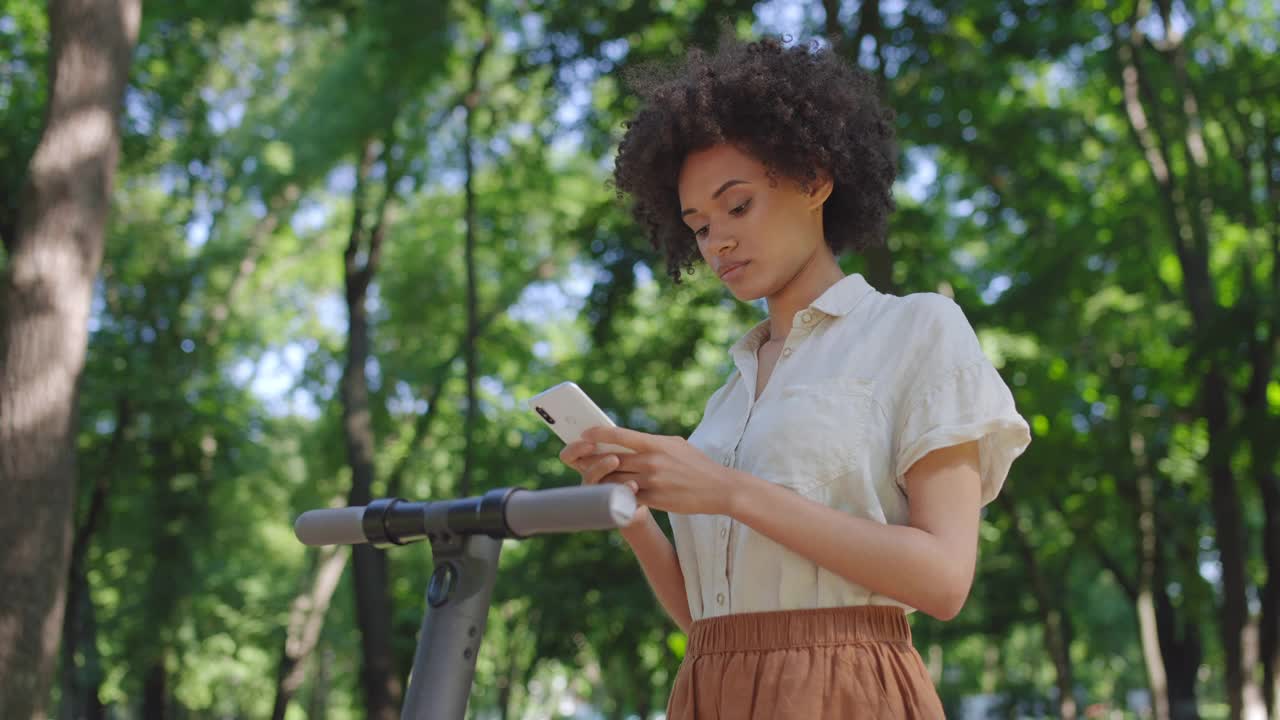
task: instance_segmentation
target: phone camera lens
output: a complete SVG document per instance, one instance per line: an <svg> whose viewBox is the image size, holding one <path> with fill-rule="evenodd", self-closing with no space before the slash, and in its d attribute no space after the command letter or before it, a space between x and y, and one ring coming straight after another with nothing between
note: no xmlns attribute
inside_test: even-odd
<svg viewBox="0 0 1280 720"><path fill-rule="evenodd" d="M538 406L536 410L548 423L553 424L556 422L542 407Z"/></svg>

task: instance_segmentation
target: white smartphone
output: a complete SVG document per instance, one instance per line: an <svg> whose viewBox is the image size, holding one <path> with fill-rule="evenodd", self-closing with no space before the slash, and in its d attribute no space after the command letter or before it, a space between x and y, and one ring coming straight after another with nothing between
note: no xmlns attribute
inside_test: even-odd
<svg viewBox="0 0 1280 720"><path fill-rule="evenodd" d="M604 411L573 381L564 381L536 395L529 400L529 405L558 437L568 444L579 440L582 432L589 428L599 426L617 426ZM600 453L633 453L631 449L608 443L598 443Z"/></svg>

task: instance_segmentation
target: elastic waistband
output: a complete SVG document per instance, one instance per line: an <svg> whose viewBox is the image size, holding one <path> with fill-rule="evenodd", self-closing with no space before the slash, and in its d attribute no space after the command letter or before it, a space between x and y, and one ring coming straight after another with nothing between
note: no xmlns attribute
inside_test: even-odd
<svg viewBox="0 0 1280 720"><path fill-rule="evenodd" d="M911 642L911 632L904 610L896 606L873 605L732 614L695 621L691 627L686 656L733 651L778 649L820 645L831 645L873 641Z"/></svg>

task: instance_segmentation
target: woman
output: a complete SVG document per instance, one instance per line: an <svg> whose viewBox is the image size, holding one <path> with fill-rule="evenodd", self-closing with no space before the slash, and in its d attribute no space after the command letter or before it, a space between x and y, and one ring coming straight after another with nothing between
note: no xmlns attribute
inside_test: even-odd
<svg viewBox="0 0 1280 720"><path fill-rule="evenodd" d="M688 440L616 428L594 428L560 455L589 482L628 482L642 505L670 513L674 548L646 509L623 532L661 603L690 639L669 703L668 718L942 718L942 705L910 636L906 613L917 609L944 621L960 612L974 577L980 509L998 494L1013 461L1030 444L1029 429L958 305L929 292L901 297L876 292L860 275L844 275L835 256L884 242L896 162L892 112L880 104L873 79L830 53L766 39L753 45L727 40L713 56L694 49L680 70L647 67L630 79L644 102L620 143L615 172L616 187L633 198L635 215L665 257L673 282L700 257L739 301L767 300L768 317L729 349L737 368L708 401L703 419ZM635 454L600 453L594 443L616 443Z"/></svg>

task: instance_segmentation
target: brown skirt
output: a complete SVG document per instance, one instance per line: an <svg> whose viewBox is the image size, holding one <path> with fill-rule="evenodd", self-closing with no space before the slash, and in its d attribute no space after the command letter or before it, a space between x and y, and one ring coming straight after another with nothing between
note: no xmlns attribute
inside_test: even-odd
<svg viewBox="0 0 1280 720"><path fill-rule="evenodd" d="M675 680L667 709L667 720L805 719L809 720L858 718L936 720L944 718L942 705L922 660L912 644L910 629L903 609L889 606L859 606L805 610L733 614L696 621L691 628L686 654Z"/></svg>

